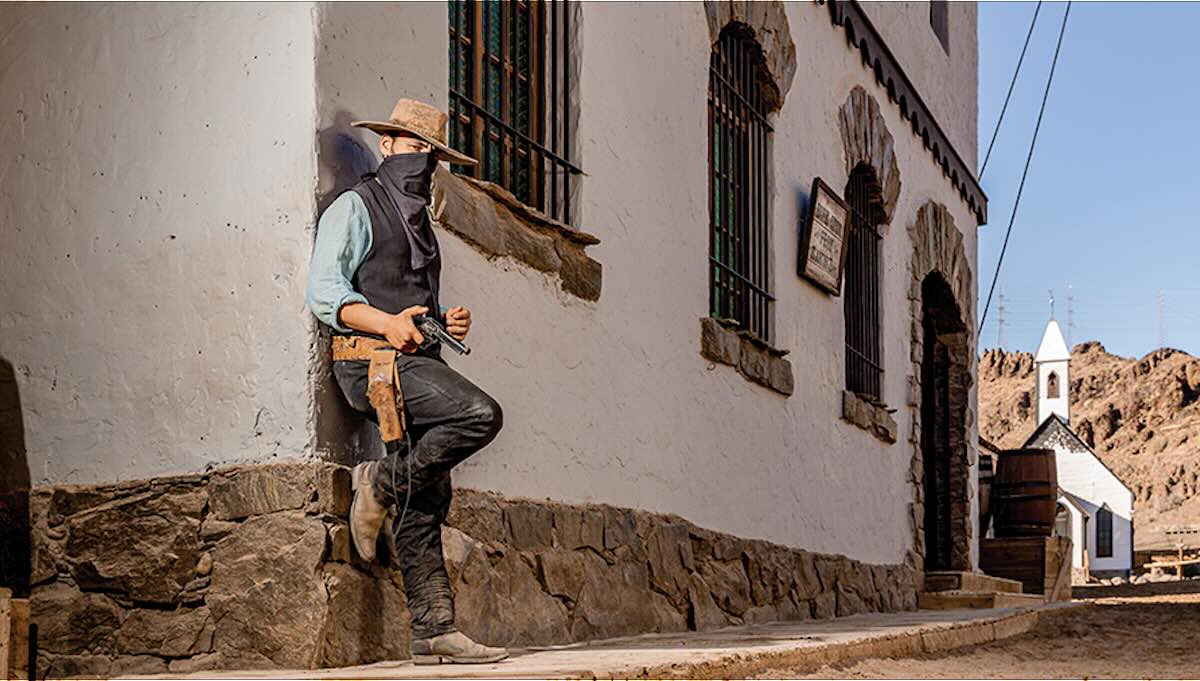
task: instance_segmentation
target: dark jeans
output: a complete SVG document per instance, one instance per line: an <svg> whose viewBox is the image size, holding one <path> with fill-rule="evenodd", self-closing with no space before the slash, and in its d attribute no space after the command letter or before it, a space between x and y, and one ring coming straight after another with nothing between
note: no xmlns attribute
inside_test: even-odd
<svg viewBox="0 0 1200 681"><path fill-rule="evenodd" d="M392 528L411 618L413 639L432 637L455 630L453 598L443 560L441 529L451 502L450 469L495 439L502 425L502 412L495 400L435 356L397 354L397 361L412 452L405 441L389 447L372 481L373 490L384 503L395 506L398 526L407 491L410 496L402 526ZM333 373L350 406L375 421L377 417L366 396L368 362L334 362Z"/></svg>

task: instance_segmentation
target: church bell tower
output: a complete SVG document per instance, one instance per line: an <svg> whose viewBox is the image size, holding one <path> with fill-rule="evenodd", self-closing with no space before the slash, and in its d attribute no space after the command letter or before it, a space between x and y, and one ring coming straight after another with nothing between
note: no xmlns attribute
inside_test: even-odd
<svg viewBox="0 0 1200 681"><path fill-rule="evenodd" d="M1069 423L1069 374L1070 354L1057 323L1052 317L1047 326L1035 357L1035 364L1037 379L1037 423L1040 424L1053 413Z"/></svg>

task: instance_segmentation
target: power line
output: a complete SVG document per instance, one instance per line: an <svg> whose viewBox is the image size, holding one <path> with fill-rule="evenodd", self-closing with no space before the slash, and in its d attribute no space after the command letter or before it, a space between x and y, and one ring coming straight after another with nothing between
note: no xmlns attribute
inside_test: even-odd
<svg viewBox="0 0 1200 681"><path fill-rule="evenodd" d="M1064 36L1071 7L1073 1L1069 0L1065 11L1040 108L1023 171L1003 243L985 305L980 326L985 323L995 287L1004 257L1020 203L1044 114Z"/></svg>
<svg viewBox="0 0 1200 681"><path fill-rule="evenodd" d="M1072 287L1069 283L1067 286L1067 311L1068 319L1067 340L1068 348L1073 347L1074 314L1073 303L1073 292Z"/></svg>
<svg viewBox="0 0 1200 681"><path fill-rule="evenodd" d="M982 180L1003 120L1028 48L1043 0L1038 0L1032 20L1007 93L982 165L979 174L979 179Z"/></svg>
<svg viewBox="0 0 1200 681"><path fill-rule="evenodd" d="M1005 296L1003 288L999 291L998 313L997 346L1001 349L1005 349Z"/></svg>
<svg viewBox="0 0 1200 681"><path fill-rule="evenodd" d="M1158 293L1158 302L1157 311L1159 339L1159 348L1167 347L1166 334L1166 325L1165 314L1166 296L1164 291L1160 289Z"/></svg>

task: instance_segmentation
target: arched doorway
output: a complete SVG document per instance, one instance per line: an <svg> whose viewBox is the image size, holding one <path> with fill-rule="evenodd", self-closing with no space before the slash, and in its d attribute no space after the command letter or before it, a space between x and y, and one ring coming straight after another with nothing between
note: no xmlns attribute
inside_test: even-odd
<svg viewBox="0 0 1200 681"><path fill-rule="evenodd" d="M969 337L951 287L938 271L927 274L922 283L922 336L920 446L923 472L925 571L950 570L970 570L969 517L967 438L966 411L968 406L970 379Z"/></svg>

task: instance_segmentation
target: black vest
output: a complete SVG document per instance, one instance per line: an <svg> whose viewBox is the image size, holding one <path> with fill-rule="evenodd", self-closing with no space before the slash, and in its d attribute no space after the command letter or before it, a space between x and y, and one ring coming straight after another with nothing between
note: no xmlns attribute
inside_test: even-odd
<svg viewBox="0 0 1200 681"><path fill-rule="evenodd" d="M391 314L396 314L409 307L418 305L428 307L431 315L441 318L437 297L437 291L441 265L440 257L421 271L414 271L411 266L410 248L398 210L372 174L350 190L358 194L365 204L369 217L372 236L371 247L351 280L352 287L364 296L371 306Z"/></svg>

